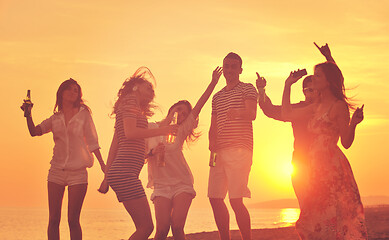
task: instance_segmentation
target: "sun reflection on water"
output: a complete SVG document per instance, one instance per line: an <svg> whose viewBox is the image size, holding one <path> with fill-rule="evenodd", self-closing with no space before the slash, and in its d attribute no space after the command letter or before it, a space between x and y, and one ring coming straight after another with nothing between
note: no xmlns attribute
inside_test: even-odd
<svg viewBox="0 0 389 240"><path fill-rule="evenodd" d="M296 208L284 208L286 209L281 209L279 223L282 227L293 226L298 219L300 214L300 209Z"/></svg>

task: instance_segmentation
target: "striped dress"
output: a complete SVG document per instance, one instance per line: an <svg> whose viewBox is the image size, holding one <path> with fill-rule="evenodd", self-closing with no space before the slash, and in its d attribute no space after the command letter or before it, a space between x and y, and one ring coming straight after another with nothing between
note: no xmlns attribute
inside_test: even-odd
<svg viewBox="0 0 389 240"><path fill-rule="evenodd" d="M146 196L141 182L139 178L139 174L144 164L145 158L145 139L141 138L135 139L127 139L124 132L123 121L126 118L136 118L136 126L139 128L147 128L148 126L147 118L143 115L137 102L135 96L126 96L118 107L116 114L115 130L118 138L118 147L116 156L107 174L107 179L108 183L115 192L120 203L121 202Z"/></svg>

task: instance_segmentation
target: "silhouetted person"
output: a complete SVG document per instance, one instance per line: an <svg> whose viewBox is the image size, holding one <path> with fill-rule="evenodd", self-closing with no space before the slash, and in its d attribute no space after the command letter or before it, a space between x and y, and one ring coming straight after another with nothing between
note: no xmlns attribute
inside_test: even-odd
<svg viewBox="0 0 389 240"><path fill-rule="evenodd" d="M152 77L151 72L146 68L139 68L132 76L124 82L118 93L118 98L114 105L113 113L115 116L115 130L108 157L105 177L100 187L99 191L105 194L108 190L108 185L113 189L117 196L119 202L122 202L125 208L130 215L136 227L136 231L131 235L130 240L146 240L152 232L154 227L151 216L150 208L141 182L139 178L139 174L145 162L145 139L149 137L167 135L175 131L176 126L167 126L155 129L148 129L148 122L147 118L153 115L152 109L153 107L152 102L155 96L153 86L148 80L148 76Z"/></svg>
<svg viewBox="0 0 389 240"><path fill-rule="evenodd" d="M257 79L256 83L259 94L258 103L265 115L276 120L287 122L291 122L294 138L294 148L292 162L294 169L292 176L292 182L295 193L301 209L303 206L303 200L306 196L307 187L309 183L308 181L309 165L308 152L310 144L312 140L311 135L307 128L309 117L305 118L299 118L292 121L282 116L281 109L281 105L273 105L271 100L266 94L264 89L266 85L266 80L257 73ZM303 93L305 97L304 101L292 104L292 108L300 108L319 101L319 93L312 88L312 75L305 77L302 84L303 89ZM315 45L323 55L327 61L335 62L331 54L328 44L320 47L315 43Z"/></svg>
<svg viewBox="0 0 389 240"><path fill-rule="evenodd" d="M293 187L301 209L303 206L303 200L305 197L306 189L308 182L307 175L309 166L308 155L309 146L311 142L311 135L307 129L309 118L300 118L292 121L282 116L281 105L273 105L270 99L267 95L263 96L260 93L259 100L259 105L265 115L276 120L287 122L291 122L294 138L294 148L292 160L292 164L294 168L292 176L292 181ZM303 82L303 92L306 100L291 105L294 108L299 108L304 107L316 101L318 101L319 97L316 91L313 90L312 85L312 76L306 76ZM258 92L261 93L261 89L263 89L265 85L265 79L258 75L257 84Z"/></svg>
<svg viewBox="0 0 389 240"><path fill-rule="evenodd" d="M165 126L171 123L176 112L178 128L177 135L173 142L165 141L159 137L155 137L148 139L149 150L148 151L148 170L149 181L147 187L153 188L153 192L151 196L155 208L156 226L156 231L154 240L165 240L171 227L173 235L175 240L185 240L184 228L187 215L193 198L195 197L196 193L193 187L193 176L182 152L184 142L190 143L197 140L199 136L195 131L198 125L198 116L202 108L210 96L218 82L222 72L222 68L217 67L213 73L211 82L192 110L191 104L185 100L179 101L171 106L165 119L158 123L148 123L154 128ZM164 154L164 164L160 164L161 154Z"/></svg>
<svg viewBox="0 0 389 240"><path fill-rule="evenodd" d="M368 239L365 225L364 212L357 185L354 178L351 167L347 159L337 145L339 138L346 149L352 145L354 139L356 126L363 120L363 108L357 108L350 121L349 108L353 106L345 94L344 79L340 70L334 62L325 62L315 66L313 78L313 88L320 93L320 101L302 108L293 108L290 102L290 88L299 78L295 76L293 71L287 79L286 78L282 104L282 113L284 117L293 120L301 118L309 118L308 129L312 134L312 141L309 148L309 154L310 170L309 175L307 197L304 201L304 206L301 210L300 217L295 226L301 239Z"/></svg>
<svg viewBox="0 0 389 240"><path fill-rule="evenodd" d="M247 240L251 239L251 226L249 213L243 202L243 197L251 197L250 191L247 185L252 162L253 142L253 137L252 122L256 117L257 93L255 88L252 84L240 82L239 76L242 71L242 61L239 55L230 52L223 60L223 74L226 80L226 86L214 95L212 101L212 113L211 124L209 132L209 148L211 152L216 153L216 165L210 168L208 188L208 196L213 210L215 221L219 231L220 239L225 240L230 240L229 223L229 213L224 201L228 191L231 206L235 214L237 222L239 228L243 239Z"/></svg>
<svg viewBox="0 0 389 240"><path fill-rule="evenodd" d="M63 82L58 89L53 115L36 126L33 122L31 114L26 116L28 128L31 136L40 136L47 133L52 132L55 145L48 176L49 223L47 232L49 240L59 240L59 227L61 216L61 209L65 187L68 186L68 221L71 240L82 240L82 232L79 220L82 206L87 189L88 181L88 176L86 168L90 168L93 164L93 157L91 153L94 153L100 164L102 171L104 172L105 166L100 153L97 134L90 112L90 109L84 104L80 85L74 79L70 79ZM22 108L30 107L25 103Z"/></svg>

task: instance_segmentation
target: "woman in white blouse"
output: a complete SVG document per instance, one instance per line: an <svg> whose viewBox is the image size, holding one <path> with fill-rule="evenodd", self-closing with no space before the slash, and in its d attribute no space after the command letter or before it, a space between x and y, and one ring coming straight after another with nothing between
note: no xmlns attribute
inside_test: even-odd
<svg viewBox="0 0 389 240"><path fill-rule="evenodd" d="M47 180L48 184L49 214L49 221L47 233L49 240L55 240L59 239L59 226L61 215L61 210L64 191L66 186L68 186L68 220L71 240L77 240L82 239L82 232L79 220L82 206L87 189L88 181L88 177L86 168L90 168L93 164L93 152L99 162L102 170L104 173L105 165L100 152L99 148L97 133L90 113L90 109L84 104L80 85L74 79L70 79L63 82L60 86L57 92L56 103L54 109L54 114L36 127L31 116L31 110L32 104L23 103L22 110L29 108L26 115L27 125L31 136L40 136L46 133L53 132L54 145L53 154Z"/></svg>
<svg viewBox="0 0 389 240"><path fill-rule="evenodd" d="M213 72L212 79L207 88L201 96L193 109L190 103L185 100L180 101L174 104L169 110L167 117L159 123L150 123L148 128L160 128L171 123L174 113L177 113L177 123L179 126L174 142L166 143L162 136L162 142L160 136L148 139L148 174L149 179L147 187L152 188L153 192L151 196L155 208L156 226L156 232L153 240L165 240L171 227L173 236L175 240L185 240L184 228L188 211L192 201L196 194L193 185L193 176L182 152L184 142L191 142L196 140L200 136L193 131L197 128L198 120L198 115L214 89L222 73L222 68L218 67ZM160 164L162 154L164 159L164 164Z"/></svg>

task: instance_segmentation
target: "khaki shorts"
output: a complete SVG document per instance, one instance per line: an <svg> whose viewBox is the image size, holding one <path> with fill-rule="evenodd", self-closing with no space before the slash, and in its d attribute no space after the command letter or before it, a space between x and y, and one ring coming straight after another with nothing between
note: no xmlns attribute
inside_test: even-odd
<svg viewBox="0 0 389 240"><path fill-rule="evenodd" d="M47 181L55 183L61 185L65 186L69 186L81 184L87 184L88 182L88 174L86 169L74 170L67 170L61 169L51 168L50 167L48 176Z"/></svg>
<svg viewBox="0 0 389 240"><path fill-rule="evenodd" d="M154 186L154 190L151 196L151 200L153 201L156 197L163 197L167 198L171 200L172 199L176 196L181 193L187 193L193 196L193 199L196 195L196 193L193 187L193 185L191 185L180 183L181 184L173 185L158 185Z"/></svg>
<svg viewBox="0 0 389 240"><path fill-rule="evenodd" d="M251 193L248 187L248 181L252 163L252 151L248 149L240 148L231 148L227 149L224 149L217 151L216 163L216 167L210 167L208 187L208 198L220 198L224 199L228 191L229 199L240 198L246 197L249 198L251 197Z"/></svg>

